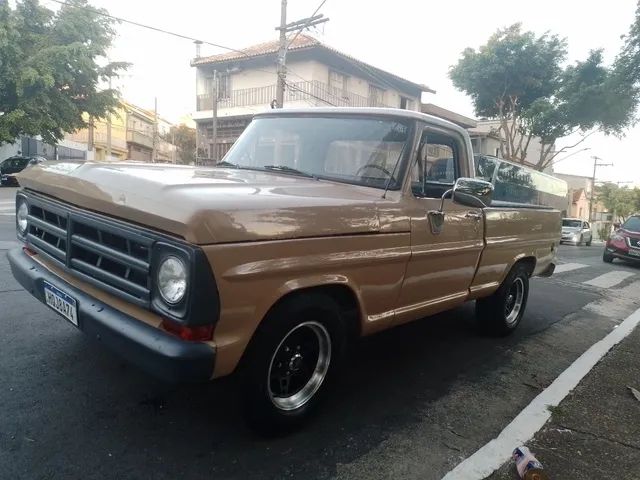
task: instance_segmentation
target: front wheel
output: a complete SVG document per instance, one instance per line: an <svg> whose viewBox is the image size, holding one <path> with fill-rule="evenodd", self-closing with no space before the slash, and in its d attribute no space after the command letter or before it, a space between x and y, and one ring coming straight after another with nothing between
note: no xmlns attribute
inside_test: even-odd
<svg viewBox="0 0 640 480"><path fill-rule="evenodd" d="M250 426L262 434L274 434L294 428L310 415L319 403L337 369L345 349L347 335L339 307L332 298L324 295L303 294L281 304L270 313L256 333L243 360L242 382L245 414Z"/></svg>
<svg viewBox="0 0 640 480"><path fill-rule="evenodd" d="M590 237L589 241L586 242L586 246L591 246L592 244L592 240Z"/></svg>
<svg viewBox="0 0 640 480"><path fill-rule="evenodd" d="M603 261L606 263L612 263L614 258L613 255L612 255L605 250L603 253Z"/></svg>
<svg viewBox="0 0 640 480"><path fill-rule="evenodd" d="M476 301L476 316L483 329L492 334L503 336L512 333L518 326L524 314L528 297L529 287L529 270L525 264L516 264L509 273L497 291L490 296Z"/></svg>

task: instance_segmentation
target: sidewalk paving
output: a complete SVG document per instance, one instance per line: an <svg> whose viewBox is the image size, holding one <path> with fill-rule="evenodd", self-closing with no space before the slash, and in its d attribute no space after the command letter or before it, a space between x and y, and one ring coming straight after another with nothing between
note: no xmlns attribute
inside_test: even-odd
<svg viewBox="0 0 640 480"><path fill-rule="evenodd" d="M552 417L527 445L541 462L551 480L609 479L622 480L640 480L640 401L634 397L628 385L640 391L640 326L625 339L608 353L567 397L553 411ZM487 479L492 480L513 480L518 478L513 461L509 462Z"/></svg>

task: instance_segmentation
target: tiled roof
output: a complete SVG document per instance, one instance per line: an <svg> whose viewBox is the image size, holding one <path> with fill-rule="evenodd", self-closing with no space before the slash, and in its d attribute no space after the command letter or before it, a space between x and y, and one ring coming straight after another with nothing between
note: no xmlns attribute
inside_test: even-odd
<svg viewBox="0 0 640 480"><path fill-rule="evenodd" d="M376 73L385 75L399 82L410 85L414 88L419 89L425 92L436 93L436 91L425 85L415 83L391 73L370 65L323 43L316 39L308 35L301 34L296 37L287 49L289 52L299 50L309 49L314 47L323 49L351 62L360 66L365 70L372 70ZM221 54L205 57L196 58L191 61L191 66L207 65L247 59L263 56L276 54L279 49L279 41L276 40L262 43L240 50L236 50Z"/></svg>
<svg viewBox="0 0 640 480"><path fill-rule="evenodd" d="M206 57L195 58L192 62L192 66L215 63L225 62L233 60L242 59L277 53L279 49L279 41L275 40L274 41L264 42L244 49ZM322 44L314 38L307 35L298 35L288 48L288 51L300 49Z"/></svg>

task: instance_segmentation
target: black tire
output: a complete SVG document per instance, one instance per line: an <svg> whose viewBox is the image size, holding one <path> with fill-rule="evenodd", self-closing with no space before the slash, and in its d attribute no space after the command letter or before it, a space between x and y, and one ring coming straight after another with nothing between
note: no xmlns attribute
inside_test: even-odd
<svg viewBox="0 0 640 480"><path fill-rule="evenodd" d="M320 404L337 372L346 349L347 330L339 305L328 295L312 293L303 293L283 302L275 307L264 320L254 335L242 361L240 374L245 416L250 427L262 435L275 435L287 432L300 425ZM305 376L309 376L308 383L290 396L282 396L274 390L289 388L290 383L304 382ZM296 359L295 348L300 349L301 344L289 349L287 343L296 339L303 344L303 351L310 351ZM319 368L325 372L319 386L313 386L311 368L316 372ZM311 385L308 390L308 398L299 406L291 399L305 390L307 385ZM325 334L328 335L329 355L328 366L320 357L320 351L326 348ZM317 349L314 356L313 350L314 344ZM290 405L282 404L291 401ZM300 365L295 369L297 361Z"/></svg>
<svg viewBox="0 0 640 480"><path fill-rule="evenodd" d="M606 250L603 253L603 261L606 263L612 263L614 258L613 255L609 254Z"/></svg>
<svg viewBox="0 0 640 480"><path fill-rule="evenodd" d="M579 246L583 244L583 236L581 235L580 239L576 244L576 246Z"/></svg>
<svg viewBox="0 0 640 480"><path fill-rule="evenodd" d="M592 239L591 239L584 245L589 246L593 245L592 244Z"/></svg>
<svg viewBox="0 0 640 480"><path fill-rule="evenodd" d="M528 266L522 263L516 263L496 292L490 296L476 301L476 316L482 329L491 335L504 336L510 334L517 328L524 314L528 297L530 272ZM517 305L519 308L515 311Z"/></svg>

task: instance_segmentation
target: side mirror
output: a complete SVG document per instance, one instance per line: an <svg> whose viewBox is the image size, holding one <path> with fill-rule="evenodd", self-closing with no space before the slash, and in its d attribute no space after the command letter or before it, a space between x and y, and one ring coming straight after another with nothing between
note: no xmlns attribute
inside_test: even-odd
<svg viewBox="0 0 640 480"><path fill-rule="evenodd" d="M492 183L486 181L473 178L468 178L462 177L457 179L452 189L443 194L440 211L442 211L445 198L450 198L456 203L474 208L484 208L491 205L494 187Z"/></svg>

